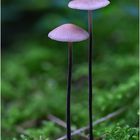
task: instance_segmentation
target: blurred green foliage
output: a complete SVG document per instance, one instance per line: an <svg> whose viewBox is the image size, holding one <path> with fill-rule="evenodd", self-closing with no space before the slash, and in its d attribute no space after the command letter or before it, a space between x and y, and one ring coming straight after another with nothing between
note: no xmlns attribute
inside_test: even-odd
<svg viewBox="0 0 140 140"><path fill-rule="evenodd" d="M86 29L87 29L87 15L86 11L80 11L69 9L67 6L68 1L64 0L59 1L53 0L2 0L2 43L3 47L2 60L2 140L53 140L65 134L65 130L47 119L47 115L52 114L65 121L66 87L67 65L67 48L65 43L61 43L50 40L47 36L48 32L55 27L63 23L72 22ZM139 113L138 108L138 0L132 2L131 0L123 1L120 0L111 2L110 6L93 12L94 42L95 46L94 48L93 79L94 102L93 104L94 120L98 119L120 108L127 106L128 109L121 115L113 119L96 126L94 129L94 135L98 138L105 140L138 140L138 117ZM72 90L72 124L74 128L79 128L88 124L88 99L87 76L88 72L87 53L87 41L74 44L74 60ZM77 137L73 137L73 139L80 139Z"/></svg>

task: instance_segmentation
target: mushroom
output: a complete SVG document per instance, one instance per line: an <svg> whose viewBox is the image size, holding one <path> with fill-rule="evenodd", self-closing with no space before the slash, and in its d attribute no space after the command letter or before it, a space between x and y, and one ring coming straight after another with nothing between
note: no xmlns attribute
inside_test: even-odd
<svg viewBox="0 0 140 140"><path fill-rule="evenodd" d="M88 77L89 85L89 120L90 136L90 140L93 140L93 135L92 128L93 130L92 123L92 47L93 43L92 36L93 38L92 27L92 10L94 10L105 7L106 6L111 3L107 0L73 0L69 2L68 7L73 8L71 9L87 10L88 12L88 23L89 39L89 61L88 59L89 63L89 79Z"/></svg>
<svg viewBox="0 0 140 140"><path fill-rule="evenodd" d="M67 139L70 140L71 140L71 129L70 108L71 89L71 85L72 69L72 50L73 42L78 42L88 39L89 35L88 32L77 26L73 24L65 24L63 25L62 25L58 27L51 31L48 35L48 37L54 40L62 42L68 42L68 71L67 88Z"/></svg>

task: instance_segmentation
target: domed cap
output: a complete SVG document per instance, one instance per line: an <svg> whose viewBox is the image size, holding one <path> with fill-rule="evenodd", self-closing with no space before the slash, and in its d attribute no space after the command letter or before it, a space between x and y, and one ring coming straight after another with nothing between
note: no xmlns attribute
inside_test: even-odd
<svg viewBox="0 0 140 140"><path fill-rule="evenodd" d="M48 35L48 37L54 40L64 42L78 42L88 39L89 35L88 32L77 26L73 24L66 24L62 25L58 27L51 31Z"/></svg>
<svg viewBox="0 0 140 140"><path fill-rule="evenodd" d="M68 7L72 8L72 9L87 10L94 10L102 8L110 4L111 3L107 0L73 0L69 2Z"/></svg>

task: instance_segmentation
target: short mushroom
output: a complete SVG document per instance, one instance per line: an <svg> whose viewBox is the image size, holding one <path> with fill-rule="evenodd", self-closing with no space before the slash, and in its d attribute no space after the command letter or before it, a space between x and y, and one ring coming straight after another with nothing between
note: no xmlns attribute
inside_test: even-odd
<svg viewBox="0 0 140 140"><path fill-rule="evenodd" d="M68 7L73 8L71 9L87 10L88 12L88 22L89 38L89 79L88 77L89 85L89 120L90 136L90 140L93 140L93 135L92 128L93 130L92 123L92 47L93 43L92 36L93 38L92 27L92 10L94 10L105 7L106 6L110 3L108 0L73 0L69 2Z"/></svg>
<svg viewBox="0 0 140 140"><path fill-rule="evenodd" d="M72 43L74 42L78 42L88 39L89 35L88 32L77 26L73 24L66 24L62 25L58 27L51 31L48 35L48 37L54 40L62 42L68 42L68 71L67 88L67 139L70 140L71 140L71 129L70 112L70 106L71 90L71 85L72 69Z"/></svg>

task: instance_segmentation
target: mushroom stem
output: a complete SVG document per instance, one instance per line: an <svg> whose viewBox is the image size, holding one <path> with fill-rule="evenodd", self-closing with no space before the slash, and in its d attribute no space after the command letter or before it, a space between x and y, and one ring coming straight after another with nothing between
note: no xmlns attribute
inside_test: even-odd
<svg viewBox="0 0 140 140"><path fill-rule="evenodd" d="M89 98L88 96L89 100L89 126L90 136L90 140L93 140L93 134L92 129L93 131L92 120L92 47L93 43L92 36L93 38L92 31L92 12L90 9L88 12L88 24L89 38L89 51L88 49L89 53L89 56L88 54L89 58L88 57L89 61L89 75L88 79L89 85Z"/></svg>
<svg viewBox="0 0 140 140"><path fill-rule="evenodd" d="M66 113L67 119L67 140L71 140L71 126L70 111L70 106L71 92L71 84L72 70L72 44L70 41L68 44L68 77L67 81L68 79L67 84L67 115Z"/></svg>

